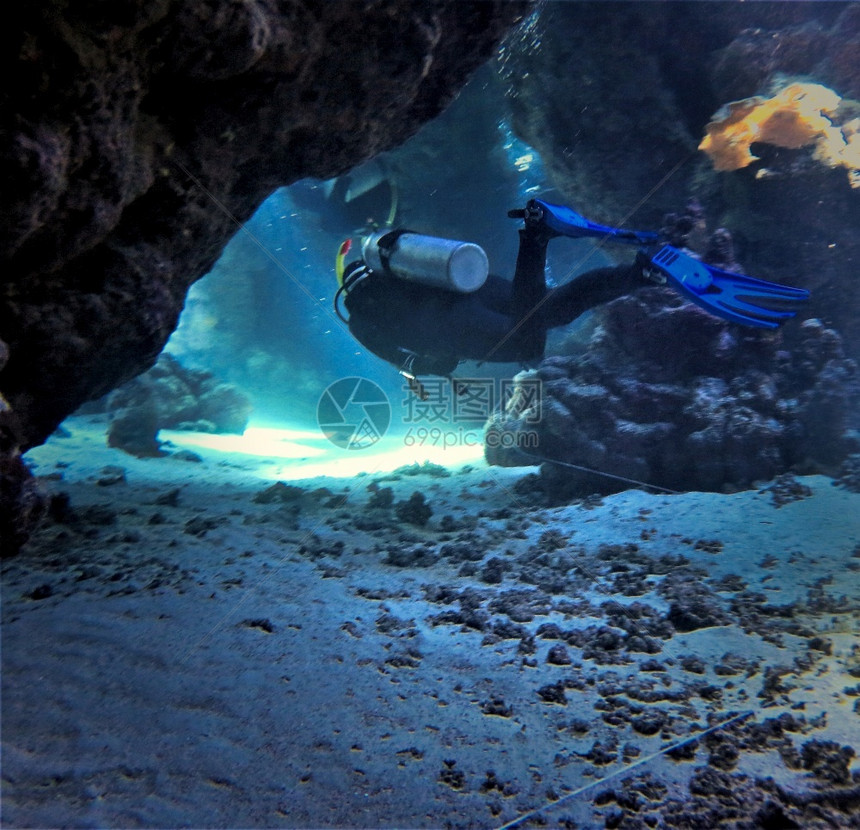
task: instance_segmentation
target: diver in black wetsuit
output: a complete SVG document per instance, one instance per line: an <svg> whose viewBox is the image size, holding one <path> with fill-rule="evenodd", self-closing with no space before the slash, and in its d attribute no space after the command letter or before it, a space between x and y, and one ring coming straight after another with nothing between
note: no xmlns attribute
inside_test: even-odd
<svg viewBox="0 0 860 830"><path fill-rule="evenodd" d="M659 243L655 233L616 229L591 222L568 208L532 199L524 210L511 211L508 216L524 219L513 281L490 274L478 289L466 293L399 277L384 256L372 271L363 259L352 263L342 273L342 285L335 298L335 308L343 292L350 331L364 346L411 378L420 375L450 375L461 360L532 363L543 357L548 329L569 324L584 312L650 284L665 283L712 314L746 325L773 329L795 315L795 308L807 299L809 292L725 271L702 263L677 248ZM560 235L575 237L589 236L642 245L633 264L591 270L558 287L548 290L545 281L546 250L550 239ZM402 230L390 233L395 242Z"/></svg>
<svg viewBox="0 0 860 830"><path fill-rule="evenodd" d="M377 270L358 281L345 298L350 333L373 353L410 375L449 375L462 360L529 363L543 357L547 329L568 324L588 310L647 284L638 264L594 269L559 287L548 290L545 279L546 252L550 239L557 235L533 222L521 229L515 274L512 281L490 273L483 285L472 293L460 293L403 279ZM352 263L343 277L345 283L363 262Z"/></svg>

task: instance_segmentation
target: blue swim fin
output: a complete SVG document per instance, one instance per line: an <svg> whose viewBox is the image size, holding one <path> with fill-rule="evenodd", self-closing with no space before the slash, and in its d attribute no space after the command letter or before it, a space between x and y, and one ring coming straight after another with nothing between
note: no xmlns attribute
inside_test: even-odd
<svg viewBox="0 0 860 830"><path fill-rule="evenodd" d="M655 273L672 288L710 313L736 323L756 327L773 329L796 315L800 305L810 298L807 290L761 280L708 265L670 245L658 245L659 233L619 229L592 222L567 206L551 204L540 199L531 199L524 209L509 211L510 218L524 218L527 227L544 228L553 234L576 238L593 237L648 246L640 250L637 260L645 272Z"/></svg>
<svg viewBox="0 0 860 830"><path fill-rule="evenodd" d="M599 224L587 219L567 206L551 204L540 199L531 199L523 213L527 218L539 216L545 226L557 234L573 238L586 237L597 237L638 244L651 244L657 241L658 234L651 232L619 229Z"/></svg>
<svg viewBox="0 0 860 830"><path fill-rule="evenodd" d="M799 305L810 298L807 290L761 280L708 265L670 245L664 245L655 253L642 250L640 260L646 269L652 267L665 279L668 285L710 313L736 323L756 327L773 329L796 315Z"/></svg>

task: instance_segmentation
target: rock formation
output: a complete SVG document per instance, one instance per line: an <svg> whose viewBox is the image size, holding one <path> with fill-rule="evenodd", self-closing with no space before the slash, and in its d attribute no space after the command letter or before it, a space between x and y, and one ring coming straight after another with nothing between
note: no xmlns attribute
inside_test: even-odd
<svg viewBox="0 0 860 830"><path fill-rule="evenodd" d="M658 289L643 290L608 307L593 338L576 357L549 357L538 370L544 393L539 419L540 455L675 489L745 487L791 468L834 473L856 444L857 360L860 356L860 286L854 273L859 253L860 196L846 151L854 147L855 100L860 83L860 8L855 4L660 4L552 4L506 48L501 65L509 80L514 129L539 150L554 185L591 218L638 227L656 227L661 215L693 195L705 208L699 217L688 216L693 247L721 266L812 290L806 324L793 323L776 335L747 331L713 318ZM822 105L815 140L750 141L749 165L715 172L708 156L697 149L720 108L732 101L779 101L780 90L798 88L801 81L827 88L844 101L837 118ZM543 465L542 483L555 499L624 486L558 465ZM537 413L508 411L491 428L527 433ZM493 463L530 463L524 455L494 439L486 454ZM830 153L821 140L838 138L836 156ZM688 244L664 226L663 231L674 244Z"/></svg>
<svg viewBox="0 0 860 830"><path fill-rule="evenodd" d="M405 139L440 110L523 12L524 3L443 1L419 5L401 0L334 0L322 4L307 0L138 0L106 4L71 4L52 0L19 8L3 51L4 75L15 80L4 87L0 149L5 221L0 238L4 275L0 296L0 471L6 512L18 502L23 479L19 453L45 440L66 415L151 366L177 322L188 285L208 271L235 230L274 189L306 176L330 177ZM12 548L14 517L0 521L4 550Z"/></svg>
<svg viewBox="0 0 860 830"><path fill-rule="evenodd" d="M717 174L717 188L708 200L708 211L718 223L731 229L749 272L766 279L799 282L812 291L810 311L841 332L848 356L860 359L860 283L854 278L860 249L860 190L857 186L860 71L860 6L847 3L830 26L815 22L740 33L714 57L710 84L720 104L761 94L778 96L788 80L810 80L824 85L843 100L825 121L832 123L813 144L797 148L779 147L762 142L752 145L757 161L741 169Z"/></svg>
<svg viewBox="0 0 860 830"><path fill-rule="evenodd" d="M253 407L248 397L234 385L222 382L209 371L185 368L169 353L163 352L151 369L120 387L104 398L85 407L86 412L109 412L111 417L107 438L109 445L141 457L163 455L157 433L162 429L190 430L199 432L242 434L247 426Z"/></svg>
<svg viewBox="0 0 860 830"><path fill-rule="evenodd" d="M818 144L794 150L754 143L755 164L727 172L714 172L706 153L696 149L718 111L730 102L774 95L791 82L801 80L826 86L845 102L838 124L847 124L842 142L853 142L855 112L847 110L850 99L860 100L860 8L857 4L549 3L530 30L524 26L504 51L502 66L508 77L514 129L540 152L553 184L568 202L590 217L613 225L626 220L630 227L654 227L661 216L693 195L703 203L715 226L729 228L747 269L760 278L802 285L812 290L811 313L839 329L850 357L860 358L860 287L853 274L860 251L860 189L851 186L851 163L840 160L835 170L815 157Z"/></svg>
<svg viewBox="0 0 860 830"><path fill-rule="evenodd" d="M812 318L800 325L801 343L790 351L783 349L781 333L741 329L678 300L668 289L648 288L609 304L604 322L582 355L547 357L536 372L543 389L538 411L506 411L487 425L507 435L507 439L487 442L487 461L505 466L536 463L535 456L562 464L544 463L541 469L542 488L553 502L623 489L628 479L674 490L720 491L747 488L791 469L835 474L846 457L860 448L855 413L860 394L860 375L856 362L845 358L839 334ZM536 432L538 446L517 436ZM582 468L590 468L611 477L595 475ZM527 456L515 449L526 446Z"/></svg>

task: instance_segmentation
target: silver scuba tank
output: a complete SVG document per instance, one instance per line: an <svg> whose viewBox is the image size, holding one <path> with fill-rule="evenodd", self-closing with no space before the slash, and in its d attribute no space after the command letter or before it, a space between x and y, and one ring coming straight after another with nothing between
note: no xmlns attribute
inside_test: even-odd
<svg viewBox="0 0 860 830"><path fill-rule="evenodd" d="M364 239L362 245L363 259L371 270L389 271L400 278L463 293L470 293L481 287L487 279L489 267L487 255L481 247L473 243L428 236L409 232L393 232L389 229L373 233Z"/></svg>

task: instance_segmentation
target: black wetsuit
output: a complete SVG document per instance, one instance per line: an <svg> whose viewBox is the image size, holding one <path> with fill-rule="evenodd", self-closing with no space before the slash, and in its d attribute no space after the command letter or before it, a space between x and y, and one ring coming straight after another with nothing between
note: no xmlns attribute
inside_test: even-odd
<svg viewBox="0 0 860 830"><path fill-rule="evenodd" d="M568 324L591 308L624 295L644 285L639 267L632 265L602 268L584 273L564 285L548 290L545 281L546 248L551 236L544 231L527 227L521 230L515 275L512 282L491 274L479 290L466 294L412 282L375 270L349 290L345 300L351 334L369 350L390 363L413 374L449 375L461 360L529 363L543 357L547 329Z"/></svg>

